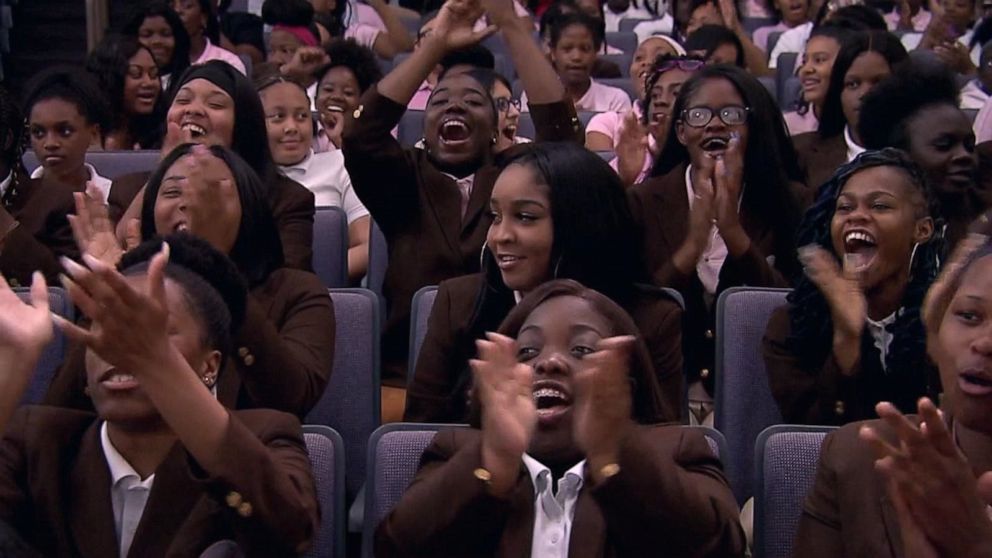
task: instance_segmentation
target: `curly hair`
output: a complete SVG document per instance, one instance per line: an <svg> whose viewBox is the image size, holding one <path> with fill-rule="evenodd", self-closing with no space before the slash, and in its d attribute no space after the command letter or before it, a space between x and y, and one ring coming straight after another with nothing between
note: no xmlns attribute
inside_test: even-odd
<svg viewBox="0 0 992 558"><path fill-rule="evenodd" d="M327 45L326 51L332 62L321 72L321 81L331 69L338 67L345 67L353 73L358 84L361 93L365 92L379 81L383 75L374 53L368 48L359 44L352 39L334 39Z"/></svg>
<svg viewBox="0 0 992 558"><path fill-rule="evenodd" d="M884 166L897 168L905 174L914 188L923 196L926 205L924 212L935 220L935 234L929 241L920 244L911 261L910 279L905 289L895 322L887 328L894 336L886 361L886 368L890 374L905 376L906 381L922 380L925 384L929 378L912 378L907 376L920 369L919 363L926 361L925 333L920 317L920 309L928 288L938 274L944 243L940 232L941 228L932 191L923 173L904 152L892 148L879 151L867 151L838 169L832 178L820 187L816 200L805 214L797 235L797 246L818 245L840 260L833 248L830 231L831 224L836 208L836 201L848 180L856 173L870 168ZM787 342L804 367L820 366L830 354L833 327L829 305L818 287L804 274L797 281L794 290L788 295L791 335Z"/></svg>

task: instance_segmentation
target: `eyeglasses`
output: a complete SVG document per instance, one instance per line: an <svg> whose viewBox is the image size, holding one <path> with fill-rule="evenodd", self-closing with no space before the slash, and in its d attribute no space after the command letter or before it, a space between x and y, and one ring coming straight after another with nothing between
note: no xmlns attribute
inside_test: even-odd
<svg viewBox="0 0 992 558"><path fill-rule="evenodd" d="M699 128L703 127L709 124L715 115L718 115L721 121L728 126L742 125L746 122L749 107L731 105L723 107L716 111L708 107L695 107L683 110L681 114L683 122L689 126Z"/></svg>
<svg viewBox="0 0 992 558"><path fill-rule="evenodd" d="M131 78L136 80L142 78L146 73L150 79L155 79L159 78L159 68L155 66L149 67L147 70L140 66L131 64L127 68L127 75Z"/></svg>
<svg viewBox="0 0 992 558"><path fill-rule="evenodd" d="M511 105L519 111L522 105L519 98L515 99L510 98L506 97L498 97L494 99L496 107L499 112L507 112Z"/></svg>
<svg viewBox="0 0 992 558"><path fill-rule="evenodd" d="M654 70L654 74L660 74L675 69L679 69L688 72L694 72L704 67L705 62L701 60L689 59L678 59L674 60L670 60L663 63Z"/></svg>

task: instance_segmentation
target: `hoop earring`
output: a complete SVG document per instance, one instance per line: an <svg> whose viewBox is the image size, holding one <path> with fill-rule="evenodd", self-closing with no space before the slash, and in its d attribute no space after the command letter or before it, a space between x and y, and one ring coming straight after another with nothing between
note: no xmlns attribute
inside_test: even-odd
<svg viewBox="0 0 992 558"><path fill-rule="evenodd" d="M486 243L483 243L482 247L480 251L479 261L479 265L480 271L484 266L485 254L488 247Z"/></svg>
<svg viewBox="0 0 992 558"><path fill-rule="evenodd" d="M909 272L911 276L914 265L915 256L919 247L919 243L914 243L914 245L911 252L911 256L909 266Z"/></svg>
<svg viewBox="0 0 992 558"><path fill-rule="evenodd" d="M562 261L562 257L560 254L556 262L555 266L553 270L552 279L558 279L559 269Z"/></svg>

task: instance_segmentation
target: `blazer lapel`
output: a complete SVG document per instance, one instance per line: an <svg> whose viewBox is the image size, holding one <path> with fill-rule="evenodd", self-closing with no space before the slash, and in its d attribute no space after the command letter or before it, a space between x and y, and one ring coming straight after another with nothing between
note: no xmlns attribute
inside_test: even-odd
<svg viewBox="0 0 992 558"><path fill-rule="evenodd" d="M604 520L598 506L588 490L584 488L579 494L576 504L575 514L573 520L569 544L569 558L577 558L584 556L605 556L604 548L606 537Z"/></svg>
<svg viewBox="0 0 992 558"><path fill-rule="evenodd" d="M881 508L881 514L885 529L885 534L888 540L888 545L893 551L894 558L903 558L905 554L903 548L901 535L897 515L892 502L888 495L883 493L879 500L879 504ZM879 477L878 482L884 482Z"/></svg>
<svg viewBox="0 0 992 558"><path fill-rule="evenodd" d="M527 469L522 466L520 470L516 487L510 497L514 512L509 515L501 537L497 556L508 558L514 558L531 555L535 517L535 489Z"/></svg>
<svg viewBox="0 0 992 558"><path fill-rule="evenodd" d="M100 439L100 429L101 421L95 421L83 436L77 459L70 473L70 487L68 509L70 527L80 555L86 557L102 558L119 555L119 544L117 538L113 513L110 474Z"/></svg>
<svg viewBox="0 0 992 558"><path fill-rule="evenodd" d="M165 556L185 522L189 520L194 505L202 496L202 492L192 483L187 464L187 453L181 444L177 442L161 465L156 470L154 483L134 536L128 555L132 557L149 556Z"/></svg>
<svg viewBox="0 0 992 558"><path fill-rule="evenodd" d="M423 170L421 185L431 211L449 247L453 252L457 253L462 220L461 213L461 200L457 185L453 179L443 174L429 163L421 166Z"/></svg>
<svg viewBox="0 0 992 558"><path fill-rule="evenodd" d="M488 206L494 184L500 170L492 165L486 165L478 170L474 177L473 187L470 195L466 212L461 224L461 238L463 239L474 230L476 224L481 215Z"/></svg>

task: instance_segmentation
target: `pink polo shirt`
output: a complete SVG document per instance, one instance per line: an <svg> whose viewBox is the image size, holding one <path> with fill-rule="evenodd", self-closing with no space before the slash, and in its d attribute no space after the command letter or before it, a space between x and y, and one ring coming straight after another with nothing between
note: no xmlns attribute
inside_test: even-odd
<svg viewBox="0 0 992 558"><path fill-rule="evenodd" d="M575 104L575 109L579 111L600 112L612 112L625 113L631 109L632 104L630 98L624 90L608 86L591 79L590 87L584 95ZM521 98L523 112L528 112L526 91Z"/></svg>
<svg viewBox="0 0 992 558"><path fill-rule="evenodd" d="M600 133L609 137L612 141L615 150L619 143L624 126L624 119L627 113L609 112L595 114L586 126L586 134L593 132ZM643 117L643 113L639 103L634 103L631 109L639 120ZM649 143L651 150L655 149L656 143L653 136L649 136Z"/></svg>
<svg viewBox="0 0 992 558"><path fill-rule="evenodd" d="M818 120L811 107L805 114L801 114L796 111L790 111L784 114L784 119L788 129L790 136L793 136L808 132L815 131L818 129Z"/></svg>
<svg viewBox="0 0 992 558"><path fill-rule="evenodd" d="M203 52L193 64L201 64L211 60L220 60L226 62L242 73L246 75L246 69L244 64L238 56L231 52L221 47L212 44L210 40L206 38L206 46Z"/></svg>

